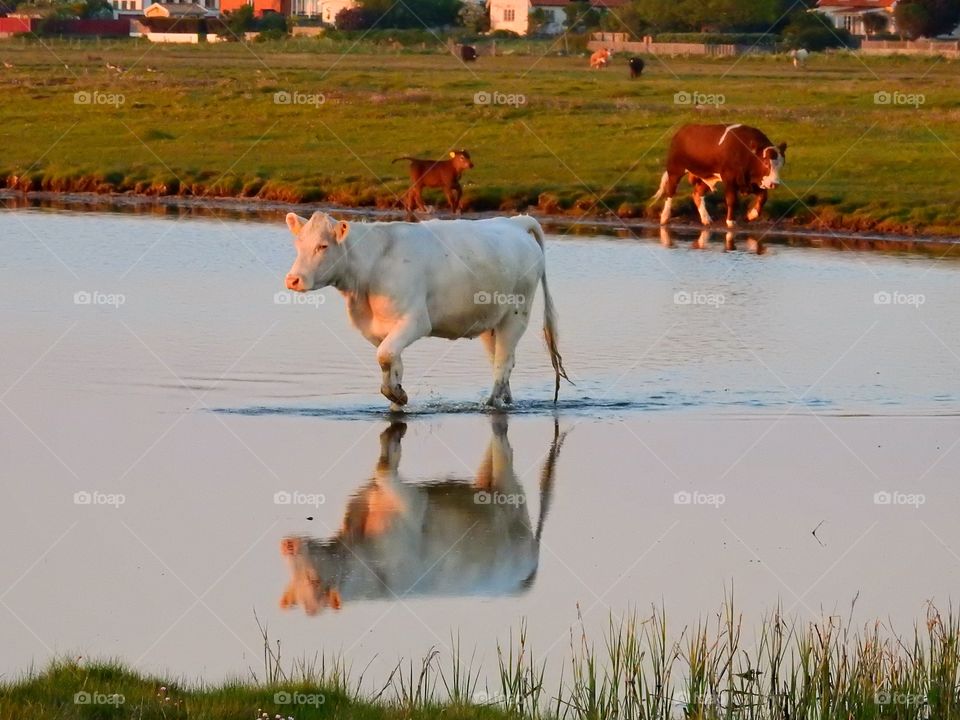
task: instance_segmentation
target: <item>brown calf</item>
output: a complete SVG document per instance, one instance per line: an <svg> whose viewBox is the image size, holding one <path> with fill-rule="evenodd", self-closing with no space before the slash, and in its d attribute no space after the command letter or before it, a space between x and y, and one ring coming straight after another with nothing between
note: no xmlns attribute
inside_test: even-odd
<svg viewBox="0 0 960 720"><path fill-rule="evenodd" d="M462 191L460 176L466 170L475 167L468 152L462 149L450 151L448 158L441 160L427 160L404 156L391 161L409 160L409 173L412 184L403 201L407 212L412 214L414 209L426 210L422 197L422 188L442 188L452 211L459 214Z"/></svg>

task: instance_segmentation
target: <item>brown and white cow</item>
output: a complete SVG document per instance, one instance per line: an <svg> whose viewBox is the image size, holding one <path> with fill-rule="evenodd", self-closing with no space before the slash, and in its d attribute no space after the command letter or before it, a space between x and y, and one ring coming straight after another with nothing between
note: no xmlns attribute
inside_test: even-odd
<svg viewBox="0 0 960 720"><path fill-rule="evenodd" d="M607 48L601 48L593 53L590 58L590 67L593 69L600 69L604 68L608 65L613 54L613 51Z"/></svg>
<svg viewBox="0 0 960 720"><path fill-rule="evenodd" d="M445 475L433 480L413 482L403 479L399 470L401 443L407 425L395 421L380 435L381 449L374 476L356 492L348 505L340 532L326 540L291 535L281 540L281 551L292 576L279 602L282 609L300 606L310 616L327 609L339 610L344 603L372 600L396 600L412 596L503 596L523 593L530 588L537 574L541 534L549 507L557 460L565 436L554 422L554 437L541 470L538 521L532 525L526 506L526 496L514 470L513 454L507 435L506 416L496 413L492 419L492 438L474 479L457 481Z"/></svg>
<svg viewBox="0 0 960 720"><path fill-rule="evenodd" d="M761 130L740 124L719 125L686 125L678 130L671 142L666 167L658 192L650 201L651 206L662 197L666 197L660 219L661 226L670 221L672 200L685 173L694 189L693 198L703 224L708 225L712 222L703 196L708 192L713 191L718 183L723 183L727 208L727 227L733 226L739 194L756 194L756 202L746 215L750 221L758 218L767 200L768 192L780 184L780 172L785 160L786 142L776 146Z"/></svg>

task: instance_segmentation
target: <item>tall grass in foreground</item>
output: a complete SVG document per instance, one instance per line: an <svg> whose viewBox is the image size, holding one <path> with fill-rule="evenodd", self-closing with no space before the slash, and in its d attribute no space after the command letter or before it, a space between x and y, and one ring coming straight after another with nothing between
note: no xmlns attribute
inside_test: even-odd
<svg viewBox="0 0 960 720"><path fill-rule="evenodd" d="M343 658L300 660L284 670L278 642L272 644L264 627L264 671L250 682L195 689L140 676L111 664L54 663L47 671L12 684L0 685L0 718L25 717L28 709L30 718L129 717L152 718L292 717L296 720L332 717L357 718L530 718L752 720L907 720L960 718L960 619L951 606L944 615L932 604L909 636L901 636L878 621L856 629L849 618L829 614L816 621L785 617L781 607L765 616L754 634L748 635L731 599L720 611L678 631L669 626L666 611L655 607L649 614L612 617L600 643L588 637L582 623L570 634L569 653L554 686L547 686L547 660L536 658L524 623L498 649L498 673L482 674L473 654L465 658L458 638L452 638L448 656L435 649L419 661L400 661L375 693L368 691L363 672L355 679ZM126 694L124 706L91 709L68 701L76 691L100 687ZM277 697L313 696L313 703L277 706ZM156 688L167 696L176 695L177 705L157 701Z"/></svg>

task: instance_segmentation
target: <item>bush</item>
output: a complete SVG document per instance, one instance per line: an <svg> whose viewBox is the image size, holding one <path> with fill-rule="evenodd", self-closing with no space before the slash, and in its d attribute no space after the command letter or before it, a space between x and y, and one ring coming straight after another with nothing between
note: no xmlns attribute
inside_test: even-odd
<svg viewBox="0 0 960 720"><path fill-rule="evenodd" d="M784 31L783 39L789 49L806 49L810 51L818 51L830 48L846 47L850 48L856 46L856 41L847 30L834 28L830 20L820 13L800 13L793 16L790 23Z"/></svg>

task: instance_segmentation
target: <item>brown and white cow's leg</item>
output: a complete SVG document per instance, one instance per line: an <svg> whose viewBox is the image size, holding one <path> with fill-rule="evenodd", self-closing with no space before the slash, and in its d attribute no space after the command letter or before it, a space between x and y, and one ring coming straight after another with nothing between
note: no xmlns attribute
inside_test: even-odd
<svg viewBox="0 0 960 720"><path fill-rule="evenodd" d="M725 182L725 197L727 208L726 223L728 228L735 227L735 217L738 201L738 191L736 183L732 182Z"/></svg>
<svg viewBox="0 0 960 720"><path fill-rule="evenodd" d="M768 191L762 188L757 194L756 201L751 209L747 212L747 221L753 221L759 218L766 203L768 196Z"/></svg>
<svg viewBox="0 0 960 720"><path fill-rule="evenodd" d="M701 222L704 226L708 226L712 223L712 219L709 214L704 197L710 189L708 185L700 179L694 176L690 176L690 181L693 186L693 200L699 214Z"/></svg>
<svg viewBox="0 0 960 720"><path fill-rule="evenodd" d="M665 225L669 222L671 215L673 198L676 194L682 174L676 174L672 175L668 172L665 172L661 183L661 191L666 197L660 218L660 224Z"/></svg>
<svg viewBox="0 0 960 720"><path fill-rule="evenodd" d="M418 339L427 335L430 330L429 320L425 310L405 315L377 347L377 359L383 373L381 393L392 402L392 410L398 410L408 402L408 396L402 387L403 367L401 354L404 349Z"/></svg>
<svg viewBox="0 0 960 720"><path fill-rule="evenodd" d="M498 406L512 403L512 395L510 387L510 376L515 363L515 352L517 344L525 331L529 320L528 303L522 303L507 314L495 330L494 375L494 385L487 403L491 406ZM532 299L532 293L524 297Z"/></svg>

